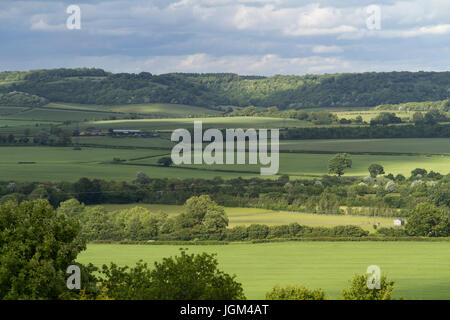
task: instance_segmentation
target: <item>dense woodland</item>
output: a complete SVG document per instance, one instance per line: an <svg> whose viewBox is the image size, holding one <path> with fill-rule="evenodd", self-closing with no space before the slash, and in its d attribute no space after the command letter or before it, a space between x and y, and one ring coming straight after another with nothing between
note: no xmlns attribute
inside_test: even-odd
<svg viewBox="0 0 450 320"><path fill-rule="evenodd" d="M406 72L335 74L294 76L277 76L269 77L241 76L234 74L173 74L153 75L147 72L136 74L112 74L100 69L55 69L23 72L0 72L0 94L15 91L23 92L53 101L102 105L109 104L174 103L195 105L213 108L230 105L243 107L251 105L258 107L276 106L281 109L295 109L325 107L370 107L385 104L444 100L449 98L450 72Z"/></svg>
<svg viewBox="0 0 450 320"><path fill-rule="evenodd" d="M368 126L346 127L334 127L290 128L285 130L280 133L280 139L294 140L309 139L367 139L390 138L450 138L450 125L444 125L434 124L430 125L424 124L415 124L417 125L387 126L383 126L381 127L376 125Z"/></svg>

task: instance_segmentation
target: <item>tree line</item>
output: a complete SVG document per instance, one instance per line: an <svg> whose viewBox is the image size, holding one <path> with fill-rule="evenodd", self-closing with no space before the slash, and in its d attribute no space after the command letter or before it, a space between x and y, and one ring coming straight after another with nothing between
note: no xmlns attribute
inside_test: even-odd
<svg viewBox="0 0 450 320"><path fill-rule="evenodd" d="M393 138L450 138L450 125L446 124L425 124L425 123L418 125L385 125L381 126L373 124L372 126L344 127L329 127L311 128L307 127L303 128L290 128L280 131L280 139L289 140L318 139L370 139Z"/></svg>
<svg viewBox="0 0 450 320"><path fill-rule="evenodd" d="M102 105L111 104L168 103L188 104L215 108L232 105L242 107L251 105L259 107L276 106L281 109L302 109L306 108L372 106L401 103L415 101L443 100L449 98L448 87L450 83L450 72L405 72L336 74L293 76L252 77L229 74L183 74L179 73L156 75L146 72L138 74L112 74L99 69L54 69L30 71L25 73L0 73L0 79L8 80L0 88L0 93L19 91L39 96L52 101Z"/></svg>
<svg viewBox="0 0 450 320"><path fill-rule="evenodd" d="M0 202L4 203L10 200L20 202L25 200L46 199L56 208L63 201L75 198L80 202L89 205L109 203L114 204L137 203L168 204L180 205L193 196L208 195L218 204L229 207L247 207L326 214L341 214L396 217L406 217L419 202L428 202L443 208L447 211L450 206L450 175L444 176L440 173L419 168L415 169L408 178L400 174L395 175L391 173L385 174L382 166L374 163L368 167L368 176L363 178L351 177L339 177L351 163L350 155L339 154L329 160L329 172L337 176L324 175L321 179L311 180L290 180L288 175L282 175L276 180L255 178L247 179L238 178L227 180L218 177L211 180L201 179L151 178L142 172L138 172L134 182L120 182L83 178L75 182L49 182L43 183L21 182L0 182Z"/></svg>

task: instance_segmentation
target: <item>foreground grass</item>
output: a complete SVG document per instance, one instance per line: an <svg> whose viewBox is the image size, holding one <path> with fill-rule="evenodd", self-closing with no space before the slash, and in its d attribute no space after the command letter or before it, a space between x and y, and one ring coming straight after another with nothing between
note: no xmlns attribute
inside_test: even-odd
<svg viewBox="0 0 450 320"><path fill-rule="evenodd" d="M450 242L285 242L283 243L251 244L234 244L223 246L182 246L192 253L206 252L218 254L220 268L237 276L237 280L242 283L248 299L263 299L266 292L275 285L298 284L324 289L334 300L340 296L341 289L348 286L348 282L355 273L364 273L369 265L378 265L387 276L395 281L395 297L402 297L408 299L450 299ZM89 244L87 250L79 255L78 261L82 263L92 263L98 266L112 261L120 265L133 265L141 259L149 263L160 260L164 257L176 255L179 251L180 246L160 245L127 245Z"/></svg>

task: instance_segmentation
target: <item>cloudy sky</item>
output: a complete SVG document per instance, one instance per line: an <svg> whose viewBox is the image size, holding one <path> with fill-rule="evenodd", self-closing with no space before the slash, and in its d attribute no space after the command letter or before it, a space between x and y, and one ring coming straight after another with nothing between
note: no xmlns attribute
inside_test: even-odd
<svg viewBox="0 0 450 320"><path fill-rule="evenodd" d="M405 70L412 71L450 71L450 0L385 0L381 1L349 0L330 1L286 0L87 0L38 0L34 1L0 0L0 71L64 67L99 67L112 72L136 72L147 71L156 74L171 72L230 72L253 75L293 74ZM81 11L81 29L69 29L66 24L69 17L67 9L70 4L77 4Z"/></svg>

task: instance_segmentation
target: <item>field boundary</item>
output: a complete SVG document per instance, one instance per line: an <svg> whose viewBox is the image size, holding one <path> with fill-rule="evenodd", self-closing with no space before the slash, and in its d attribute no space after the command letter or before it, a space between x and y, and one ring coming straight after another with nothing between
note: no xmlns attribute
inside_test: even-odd
<svg viewBox="0 0 450 320"><path fill-rule="evenodd" d="M136 245L216 245L250 244L276 243L291 242L314 242L318 241L323 242L359 242L363 241L384 242L407 242L411 241L436 242L450 242L450 237L415 237L417 236L393 237L367 236L365 237L313 237L291 238L283 238L265 239L242 241L223 241L201 240L181 241L177 240L169 241L148 240L144 241L132 240L97 240L88 242L88 244L118 244L127 245L131 244Z"/></svg>

